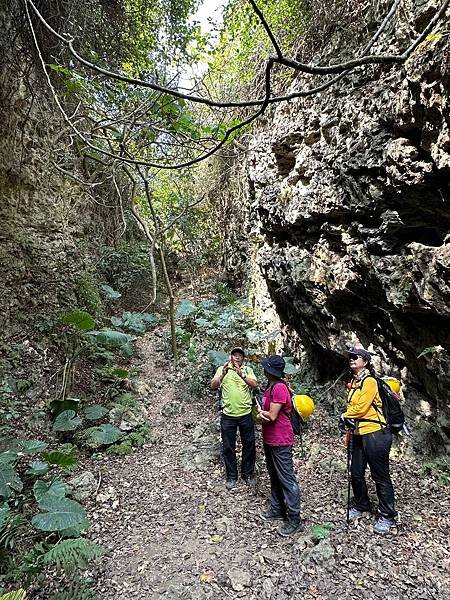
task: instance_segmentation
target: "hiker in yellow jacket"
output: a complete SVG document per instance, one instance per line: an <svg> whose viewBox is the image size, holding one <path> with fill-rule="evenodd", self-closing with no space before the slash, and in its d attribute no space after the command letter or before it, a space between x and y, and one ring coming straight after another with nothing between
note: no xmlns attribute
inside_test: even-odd
<svg viewBox="0 0 450 600"><path fill-rule="evenodd" d="M389 467L389 455L392 442L392 434L387 425L381 410L382 405L376 380L370 352L361 347L354 347L347 352L350 367L353 372L353 378L348 387L348 402L346 411L342 414L341 419L355 423L353 438L351 462L351 481L354 497L354 504L348 516L352 521L362 516L364 512L371 510L365 476L366 468L369 464L372 478L375 483L379 504L378 509L378 517L373 528L375 533L386 534L396 525L394 520L396 515L394 493Z"/></svg>

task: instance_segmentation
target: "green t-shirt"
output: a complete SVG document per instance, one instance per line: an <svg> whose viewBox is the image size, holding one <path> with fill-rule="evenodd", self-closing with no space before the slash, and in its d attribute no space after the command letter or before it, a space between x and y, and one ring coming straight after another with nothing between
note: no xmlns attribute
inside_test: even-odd
<svg viewBox="0 0 450 600"><path fill-rule="evenodd" d="M233 370L229 369L222 382L222 395L223 413L228 416L239 417L250 413L252 409L252 397L250 388L240 376ZM251 367L245 366L240 368L245 376L257 380ZM222 377L223 367L219 367L216 372L215 377Z"/></svg>

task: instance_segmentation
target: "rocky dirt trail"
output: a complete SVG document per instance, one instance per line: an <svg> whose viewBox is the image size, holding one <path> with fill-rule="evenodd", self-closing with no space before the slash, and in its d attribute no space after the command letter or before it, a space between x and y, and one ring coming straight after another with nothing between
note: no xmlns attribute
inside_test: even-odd
<svg viewBox="0 0 450 600"><path fill-rule="evenodd" d="M96 589L102 599L111 600L127 598L189 600L240 598L249 600L270 599L319 599L324 598L449 599L449 512L450 504L448 490L430 477L421 475L417 463L404 452L393 455L393 478L397 493L400 519L397 533L387 538L373 536L369 518L345 532L346 475L343 443L320 410L314 415L304 439L306 458L297 450L297 470L301 485L305 531L289 539L279 538L275 527L260 520L257 513L265 506L269 488L261 451L258 458L260 472L256 489L250 489L241 482L236 490L227 491L217 456L216 416L213 396L206 390L202 400L175 401L176 382L183 376L173 370L154 336L148 335L139 343L143 362L141 379L149 389L146 403L152 428L158 433L155 441L125 457L106 457L101 467L102 481L97 498L88 507L92 524L91 537L109 550L98 568ZM314 527L328 522L335 527L328 532Z"/></svg>

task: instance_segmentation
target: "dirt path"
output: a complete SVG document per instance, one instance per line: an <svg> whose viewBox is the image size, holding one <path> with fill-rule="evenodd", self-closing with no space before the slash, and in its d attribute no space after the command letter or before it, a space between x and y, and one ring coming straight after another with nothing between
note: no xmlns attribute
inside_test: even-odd
<svg viewBox="0 0 450 600"><path fill-rule="evenodd" d="M122 458L107 458L102 469L102 503L91 503L91 537L111 550L101 563L96 589L103 600L138 598L144 600L163 598L186 600L241 598L253 600L344 598L421 599L449 599L449 488L440 487L433 479L420 475L414 460L402 455L393 457L393 478L397 493L400 522L397 534L386 539L374 536L371 531L371 520L365 519L347 533L344 528L346 491L345 454L341 440L326 431L319 413L315 416L305 437L306 459L297 456L298 475L302 487L303 515L306 521L305 532L290 539L280 538L272 525L261 522L256 514L265 506L269 488L263 462L257 488L252 491L242 483L232 492L226 491L220 466L214 461L206 465L196 459L204 455L214 427L215 416L209 394L205 391L205 401L184 402L178 415L164 416L174 406L175 372L149 335L140 344L145 363L141 378L151 390L148 406L151 425L162 435L160 440ZM325 522L334 523L334 530L321 541L311 536L312 528Z"/></svg>

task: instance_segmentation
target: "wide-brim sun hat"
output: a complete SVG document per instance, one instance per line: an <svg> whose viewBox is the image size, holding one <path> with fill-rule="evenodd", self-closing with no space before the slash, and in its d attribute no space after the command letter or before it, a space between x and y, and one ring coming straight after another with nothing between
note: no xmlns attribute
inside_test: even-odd
<svg viewBox="0 0 450 600"><path fill-rule="evenodd" d="M280 356L276 355L273 355L266 358L262 359L260 363L264 370L275 377L280 378L284 378L285 376L284 370L286 364L284 359Z"/></svg>
<svg viewBox="0 0 450 600"><path fill-rule="evenodd" d="M345 353L348 357L350 354L354 354L361 357L365 360L367 361L371 361L372 357L372 355L369 351L362 347L349 347L345 352Z"/></svg>

